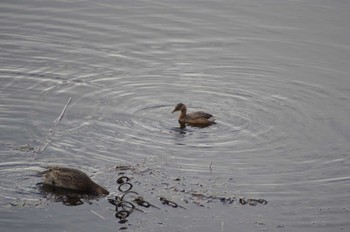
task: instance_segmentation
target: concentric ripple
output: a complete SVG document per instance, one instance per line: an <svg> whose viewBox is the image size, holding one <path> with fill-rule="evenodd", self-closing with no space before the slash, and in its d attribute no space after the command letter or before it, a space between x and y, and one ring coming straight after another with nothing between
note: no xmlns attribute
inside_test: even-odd
<svg viewBox="0 0 350 232"><path fill-rule="evenodd" d="M89 175L99 173L96 177L104 186L114 188L114 166L123 164L134 165L148 161L150 169L156 169L143 184L150 189L160 183L152 184L153 179L165 181L175 178L189 181L182 184L186 188L203 185L222 194L233 193L239 195L268 198L267 210L274 218L291 227L308 230L316 224L334 228L339 225L350 226L347 219L349 209L343 204L349 200L350 105L349 74L348 6L340 2L315 4L298 1L260 3L253 1L178 1L176 5L171 1L88 1L55 1L29 0L20 4L13 2L0 2L1 35L0 40L0 131L2 158L0 166L0 205L22 198L32 201L42 198L35 186L39 178L31 175L46 165L59 164L88 170ZM217 123L209 127L179 129L177 113L170 113L178 102L186 104L189 112L199 110L214 114ZM61 121L53 128L55 121L70 98L72 98ZM334 215L340 218L333 221Z"/></svg>

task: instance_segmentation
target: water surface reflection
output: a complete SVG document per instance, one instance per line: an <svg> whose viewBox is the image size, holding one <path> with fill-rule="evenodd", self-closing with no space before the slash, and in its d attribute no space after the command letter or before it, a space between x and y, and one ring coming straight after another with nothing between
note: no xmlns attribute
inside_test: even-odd
<svg viewBox="0 0 350 232"><path fill-rule="evenodd" d="M345 230L349 228L349 163L350 114L349 67L345 61L350 60L349 27L349 5L344 2L310 1L216 1L179 1L175 4L169 1L121 1L117 3L107 0L96 2L84 0L73 3L61 1L28 0L24 3L1 2L0 73L0 147L2 160L0 171L0 226L6 231L43 231L49 226L53 231L72 230L98 231L115 229L115 219L105 198L86 200L90 203L71 208L44 198L36 185L41 179L34 174L47 165L62 165L81 169L113 194L117 193L116 180L121 174L115 167L119 165L133 166L127 173L135 184L135 188L161 210L149 210L135 215L128 228L137 231L256 231L260 230L313 231ZM170 113L177 102L184 102L192 111L205 110L216 116L217 124L204 128L178 128L177 116ZM268 204L254 207L238 204L224 205L220 202L196 197L193 193L224 198L266 199ZM170 210L159 204L159 196L184 204L187 211ZM73 98L61 121L50 131L69 98Z"/></svg>

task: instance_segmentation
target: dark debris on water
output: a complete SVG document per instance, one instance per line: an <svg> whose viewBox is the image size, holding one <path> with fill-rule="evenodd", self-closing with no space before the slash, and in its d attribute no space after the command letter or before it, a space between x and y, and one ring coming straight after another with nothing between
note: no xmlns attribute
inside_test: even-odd
<svg viewBox="0 0 350 232"><path fill-rule="evenodd" d="M136 167L128 166L117 166L115 169L124 173L115 181L118 185L117 188L120 194L108 199L109 203L115 207L115 216L118 220L119 223L124 225L120 229L122 230L127 228L125 226L131 214L137 211L142 212L149 208L162 209L147 201L146 199L133 189L133 185L131 182L131 178L125 176L124 171L133 173ZM165 190L169 190L182 193L188 196L187 199L183 199L184 204L191 202L194 204L201 207L205 207L204 202L208 203L219 202L225 205L230 205L236 203L243 205L253 206L262 205L266 205L267 201L263 199L244 198L240 198L233 196L230 197L213 195L203 193L203 191L187 190L173 186L169 183L161 182L160 186L164 186ZM186 208L177 203L162 196L158 198L162 205L174 208L186 209ZM179 183L184 179L179 177L172 180ZM201 189L204 185L197 184Z"/></svg>
<svg viewBox="0 0 350 232"><path fill-rule="evenodd" d="M118 189L121 194L113 197L114 198L108 198L108 202L114 206L115 206L115 216L120 224L124 224L128 222L128 218L131 214L135 212L135 211L144 212L144 211L138 207L148 208L153 207L153 208L160 209L160 208L150 203L141 196L136 191L132 190L133 186L130 182L130 178L126 176L122 176L117 179L116 183L118 184ZM185 208L174 202L165 198L166 197L160 197L159 199L162 204L169 206L173 208L181 208L185 209ZM124 226L119 229L122 230L127 228Z"/></svg>

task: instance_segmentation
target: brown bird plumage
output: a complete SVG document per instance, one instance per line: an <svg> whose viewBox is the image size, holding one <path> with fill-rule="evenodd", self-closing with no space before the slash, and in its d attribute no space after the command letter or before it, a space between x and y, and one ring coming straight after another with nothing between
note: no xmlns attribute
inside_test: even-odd
<svg viewBox="0 0 350 232"><path fill-rule="evenodd" d="M71 168L61 167L51 167L43 172L44 176L44 184L50 185L54 187L72 190L74 190L82 193L91 194L108 195L109 193L107 190L94 182L83 172L79 170Z"/></svg>
<svg viewBox="0 0 350 232"><path fill-rule="evenodd" d="M178 103L172 112L173 113L177 111L181 111L178 121L182 129L186 125L198 127L205 127L211 125L215 123L215 117L211 114L200 111L194 112L187 114L187 110L186 106L182 103Z"/></svg>

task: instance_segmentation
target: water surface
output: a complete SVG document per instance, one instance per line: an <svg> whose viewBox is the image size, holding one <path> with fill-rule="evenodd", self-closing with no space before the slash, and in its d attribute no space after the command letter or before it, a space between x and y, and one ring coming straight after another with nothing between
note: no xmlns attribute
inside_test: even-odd
<svg viewBox="0 0 350 232"><path fill-rule="evenodd" d="M347 1L283 1L271 0L227 1L141 1L52 1L28 0L24 2L8 1L0 2L0 143L1 156L0 181L0 226L3 231L46 231L48 227L53 231L115 231L124 226L135 231L349 231L350 163L350 83L349 74L350 46L349 5ZM36 174L48 165L61 165L81 169L97 182L109 189L112 195L118 194L115 181L119 177L116 165L132 165L134 172L127 172L138 191L157 207L133 214L126 225L117 224L112 207L105 198L88 201L77 207L68 207L59 202L54 202L41 193L36 184L42 180ZM178 129L177 114L170 113L178 102L186 103L189 111L202 110L214 114L217 119L217 124L207 128ZM268 201L267 205L249 206L236 203L226 205L219 202L193 198L192 192L199 192L207 196L262 198ZM165 196L185 206L186 210L168 208L159 202L158 196ZM70 98L72 98L61 121L54 127L54 122Z"/></svg>

